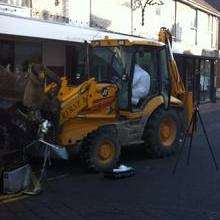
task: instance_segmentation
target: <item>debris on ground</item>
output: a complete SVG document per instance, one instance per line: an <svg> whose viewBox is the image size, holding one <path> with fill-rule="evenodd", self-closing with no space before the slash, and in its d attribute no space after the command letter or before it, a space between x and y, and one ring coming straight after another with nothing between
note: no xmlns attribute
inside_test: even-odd
<svg viewBox="0 0 220 220"><path fill-rule="evenodd" d="M118 166L120 167L111 170L104 173L104 177L106 178L113 179L119 179L133 176L134 174L135 176L135 170L134 168L123 165Z"/></svg>

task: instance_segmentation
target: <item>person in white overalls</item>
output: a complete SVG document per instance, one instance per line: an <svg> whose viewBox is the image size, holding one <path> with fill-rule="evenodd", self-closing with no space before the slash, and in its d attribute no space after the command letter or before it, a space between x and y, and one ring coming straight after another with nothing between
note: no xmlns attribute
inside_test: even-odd
<svg viewBox="0 0 220 220"><path fill-rule="evenodd" d="M134 71L134 73L132 85L132 105L137 106L138 102L139 104L140 99L145 97L148 95L150 88L150 76L148 72L143 69L137 64L135 64Z"/></svg>

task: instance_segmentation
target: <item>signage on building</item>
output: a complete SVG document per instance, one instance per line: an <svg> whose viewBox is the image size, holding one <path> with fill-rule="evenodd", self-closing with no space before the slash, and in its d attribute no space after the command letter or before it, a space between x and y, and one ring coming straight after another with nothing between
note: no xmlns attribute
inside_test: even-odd
<svg viewBox="0 0 220 220"><path fill-rule="evenodd" d="M63 23L67 23L69 22L69 18L61 15L55 14L53 14L46 10L40 11L35 10L35 11L32 12L32 17L45 20L48 21L59 22Z"/></svg>

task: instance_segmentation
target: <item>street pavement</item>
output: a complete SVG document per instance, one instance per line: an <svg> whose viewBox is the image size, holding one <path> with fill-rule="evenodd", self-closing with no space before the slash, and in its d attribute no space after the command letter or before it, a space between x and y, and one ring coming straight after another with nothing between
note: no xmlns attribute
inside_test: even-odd
<svg viewBox="0 0 220 220"><path fill-rule="evenodd" d="M124 149L122 155L122 163L128 165L133 166L136 170L136 175L129 178L114 180L105 179L102 174L89 174L84 172L79 161L75 160L68 162L53 162L51 167L48 172L49 178L47 182L44 186L44 191L39 195L26 198L18 198L18 200L0 203L0 220L20 219L23 220L45 219L104 220L102 219L111 220L146 220L156 219L166 220L181 219L220 220L220 171L216 171L206 142L200 127L193 141L192 151L190 165L186 166L187 149L184 149L180 163L175 175L171 174L175 162L175 158L161 159L154 159L145 154L143 146L136 146L128 149ZM220 165L220 102L216 104L207 104L200 108L217 160Z"/></svg>

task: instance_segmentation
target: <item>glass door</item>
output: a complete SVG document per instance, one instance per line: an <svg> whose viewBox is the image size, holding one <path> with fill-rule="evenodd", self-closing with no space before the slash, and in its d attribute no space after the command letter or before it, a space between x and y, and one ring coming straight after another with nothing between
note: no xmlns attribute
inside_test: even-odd
<svg viewBox="0 0 220 220"><path fill-rule="evenodd" d="M209 60L201 60L200 65L200 100L201 102L205 102L210 101L211 87L211 64Z"/></svg>

